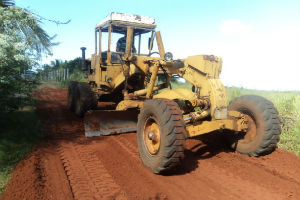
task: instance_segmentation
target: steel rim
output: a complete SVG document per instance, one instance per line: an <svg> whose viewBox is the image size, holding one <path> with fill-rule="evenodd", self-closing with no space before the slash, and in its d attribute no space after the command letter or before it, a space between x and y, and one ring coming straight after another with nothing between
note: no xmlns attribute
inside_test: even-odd
<svg viewBox="0 0 300 200"><path fill-rule="evenodd" d="M159 126L155 119L154 119L151 117L149 117L146 121L144 128L143 135L144 141L148 151L151 155L154 155L158 153L160 146L161 141L160 130Z"/></svg>
<svg viewBox="0 0 300 200"><path fill-rule="evenodd" d="M246 133L243 138L243 139L239 140L243 143L248 143L252 142L255 138L257 134L257 129L256 124L252 117L248 115L245 115L245 119L247 120L248 128L248 129Z"/></svg>

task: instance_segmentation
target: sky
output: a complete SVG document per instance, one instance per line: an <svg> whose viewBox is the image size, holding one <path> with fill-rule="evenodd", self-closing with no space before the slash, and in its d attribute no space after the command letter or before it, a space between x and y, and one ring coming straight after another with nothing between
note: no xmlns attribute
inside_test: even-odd
<svg viewBox="0 0 300 200"><path fill-rule="evenodd" d="M223 59L223 64L221 78L225 85L264 90L300 90L300 0L294 0L187 0L183 1L169 0L86 0L82 1L68 0L16 0L16 5L27 9L45 18L64 22L70 20L70 24L58 25L44 20L42 26L50 36L57 35L55 41L61 43L53 48L53 56L42 59L42 63L48 63L53 59L70 60L81 56L80 46L87 47L87 55L92 55L94 48L94 29L96 24L112 12L118 12L135 14L154 17L157 25L157 30L160 30L163 39L165 50L173 53L175 59L196 55L215 55Z"/></svg>

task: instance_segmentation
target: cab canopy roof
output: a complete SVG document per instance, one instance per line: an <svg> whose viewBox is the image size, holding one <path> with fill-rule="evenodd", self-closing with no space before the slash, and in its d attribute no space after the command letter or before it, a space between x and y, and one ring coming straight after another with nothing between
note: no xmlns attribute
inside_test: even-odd
<svg viewBox="0 0 300 200"><path fill-rule="evenodd" d="M101 30L103 32L108 32L109 25L111 24L112 26L112 32L121 33L121 34L125 34L128 26L132 26L134 29L134 33L137 34L149 32L154 30L156 26L154 18L143 16L131 14L113 12L101 21L98 24L95 29L97 31Z"/></svg>

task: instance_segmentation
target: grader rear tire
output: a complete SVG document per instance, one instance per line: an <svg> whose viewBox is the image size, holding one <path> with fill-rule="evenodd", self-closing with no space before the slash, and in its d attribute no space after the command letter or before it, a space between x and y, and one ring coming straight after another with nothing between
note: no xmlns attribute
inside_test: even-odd
<svg viewBox="0 0 300 200"><path fill-rule="evenodd" d="M68 91L67 106L70 111L74 112L75 110L75 105L76 97L75 92L76 94L76 88L78 83L79 82L71 81L68 87Z"/></svg>
<svg viewBox="0 0 300 200"><path fill-rule="evenodd" d="M153 172L158 174L169 171L180 163L180 161L184 156L186 134L185 123L184 123L180 109L174 101L166 99L153 99L145 102L138 117L137 132L137 137L139 153L143 164Z"/></svg>
<svg viewBox="0 0 300 200"><path fill-rule="evenodd" d="M97 99L95 95L91 89L88 83L79 82L77 85L76 90L76 94L75 111L76 115L80 116L78 117L83 117L84 114L87 110L95 108L97 105Z"/></svg>
<svg viewBox="0 0 300 200"><path fill-rule="evenodd" d="M278 112L274 106L272 102L262 97L254 95L246 95L238 98L232 101L229 106L229 110L235 110L240 112L244 114L248 120L248 124L249 128L245 135L242 138L239 132L234 138L233 136L231 145L237 152L251 156L256 156L263 155L267 154L271 152L275 149L280 138L281 129L280 125L280 121L278 116Z"/></svg>

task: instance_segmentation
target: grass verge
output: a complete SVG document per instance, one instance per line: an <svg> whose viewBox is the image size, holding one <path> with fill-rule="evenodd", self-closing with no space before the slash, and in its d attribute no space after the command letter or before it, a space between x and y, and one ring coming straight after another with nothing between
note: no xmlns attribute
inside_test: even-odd
<svg viewBox="0 0 300 200"><path fill-rule="evenodd" d="M16 164L22 159L29 153L30 153L33 145L39 142L42 138L40 131L40 122L37 116L32 108L28 108L24 111L17 111L9 113L0 113L0 125L1 129L0 134L0 195L4 192L5 186L9 180L12 171Z"/></svg>
<svg viewBox="0 0 300 200"><path fill-rule="evenodd" d="M44 81L41 81L38 87L38 89L45 88L57 88L61 87L61 83L60 82L52 81L46 81L48 82Z"/></svg>

